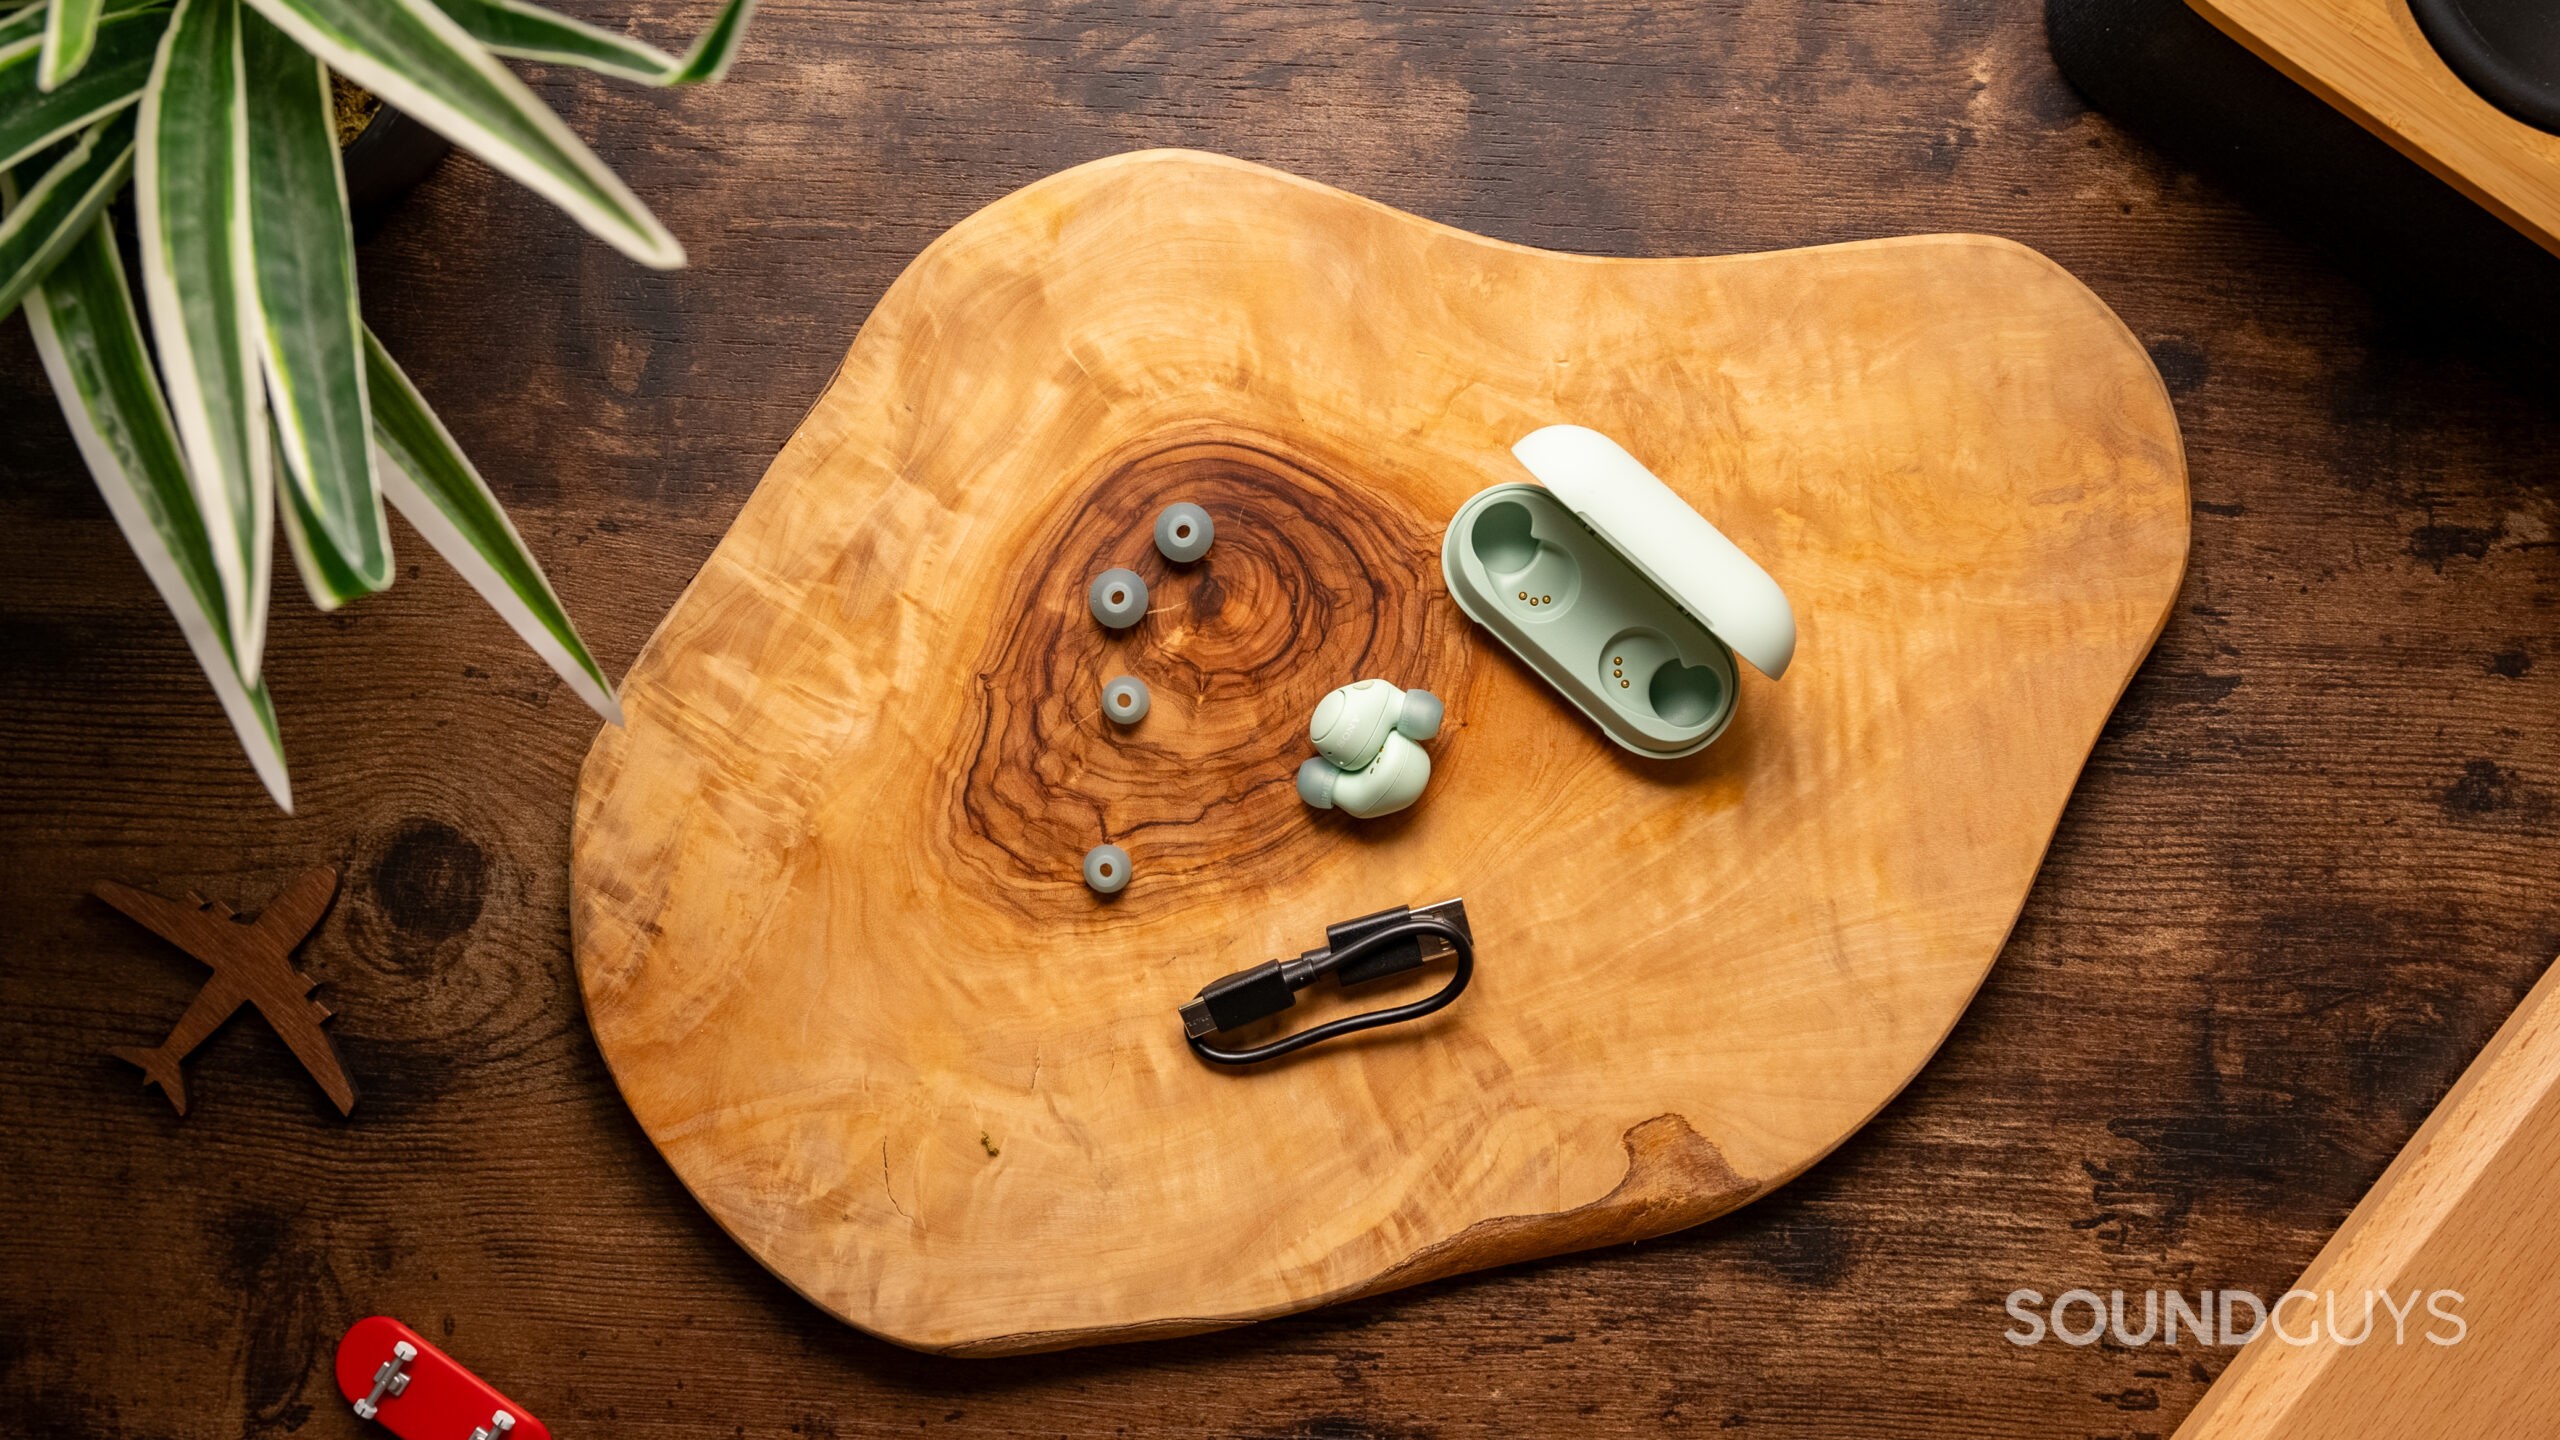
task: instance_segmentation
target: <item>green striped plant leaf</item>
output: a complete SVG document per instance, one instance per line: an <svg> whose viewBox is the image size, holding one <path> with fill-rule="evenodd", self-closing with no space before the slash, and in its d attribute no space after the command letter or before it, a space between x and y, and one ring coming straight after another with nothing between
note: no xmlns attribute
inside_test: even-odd
<svg viewBox="0 0 2560 1440"><path fill-rule="evenodd" d="M283 514L306 588L323 610L389 585L392 575L389 535L373 463L354 253L327 75L322 64L252 10L241 12L250 244L254 271L254 326L259 336L268 397L282 454Z"/></svg>
<svg viewBox="0 0 2560 1440"><path fill-rule="evenodd" d="M171 10L154 5L109 14L98 27L89 63L49 91L38 84L44 40L41 30L0 41L0 170L16 166L39 151L140 100Z"/></svg>
<svg viewBox="0 0 2560 1440"><path fill-rule="evenodd" d="M258 679L273 545L274 499L248 216L241 14L238 0L178 0L142 103L135 170L144 291L167 393L223 586L234 658L245 683Z"/></svg>
<svg viewBox="0 0 2560 1440"><path fill-rule="evenodd" d="M624 718L612 685L587 650L545 576L489 488L409 380L368 328L365 337L376 442L380 449L380 472L387 499L599 716L618 726Z"/></svg>
<svg viewBox="0 0 2560 1440"><path fill-rule="evenodd" d="M352 597L367 593L363 579L349 570L341 552L323 537L315 537L316 520L301 501L283 456L284 443L280 436L274 449L275 481L281 527L305 592L317 609L330 612Z"/></svg>
<svg viewBox="0 0 2560 1440"><path fill-rule="evenodd" d="M0 4L0 50L29 36L41 37L50 21L50 6L47 0L35 0L17 9ZM100 8L100 15L112 15L143 9L165 9L172 0L106 0Z"/></svg>
<svg viewBox="0 0 2560 1440"><path fill-rule="evenodd" d="M24 303L31 331L60 407L110 513L179 627L262 782L280 807L291 813L292 795L275 716L263 682L243 682L227 624L225 598L206 527L187 476L178 438L151 368L113 238L103 218L96 219Z"/></svg>
<svg viewBox="0 0 2560 1440"><path fill-rule="evenodd" d="M259 12L331 67L562 208L589 231L642 264L669 269L683 264L683 249L659 221L560 119L484 47L429 0L248 0Z"/></svg>
<svg viewBox="0 0 2560 1440"><path fill-rule="evenodd" d="M392 571L384 502L396 507L590 707L615 724L623 719L615 692L488 486L358 315L351 236L327 76L333 70L368 88L568 211L584 227L647 265L680 266L682 249L631 192L496 58L498 53L666 86L718 79L734 60L755 0L729 0L682 58L519 0L0 0L0 314L24 308L62 411L117 523L178 623L262 781L288 812L293 803L273 707L259 677L276 518L310 596L325 609L389 583ZM147 346L104 208L124 183L134 185L151 340Z"/></svg>
<svg viewBox="0 0 2560 1440"><path fill-rule="evenodd" d="M129 109L91 127L55 157L0 220L0 317L15 309L28 289L37 284L84 234L110 198L128 182L134 148L134 115Z"/></svg>
<svg viewBox="0 0 2560 1440"><path fill-rule="evenodd" d="M681 59L640 41L520 0L435 0L439 7L496 54L543 63L574 66L656 87L716 81L724 76L746 31L755 0L731 0Z"/></svg>
<svg viewBox="0 0 2560 1440"><path fill-rule="evenodd" d="M44 0L18 8L0 9L0 51L30 36L41 36L46 22L48 8Z"/></svg>
<svg viewBox="0 0 2560 1440"><path fill-rule="evenodd" d="M49 0L38 68L39 89L50 92L81 70L92 53L104 7L104 0Z"/></svg>

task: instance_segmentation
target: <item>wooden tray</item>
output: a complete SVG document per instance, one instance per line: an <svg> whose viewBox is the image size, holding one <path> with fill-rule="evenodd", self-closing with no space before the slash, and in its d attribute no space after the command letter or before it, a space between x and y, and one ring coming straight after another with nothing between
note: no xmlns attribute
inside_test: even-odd
<svg viewBox="0 0 2560 1440"><path fill-rule="evenodd" d="M2190 8L2310 91L2547 249L2560 255L2560 138L2505 113L2475 92L2436 53L2404 0L2189 0Z"/></svg>
<svg viewBox="0 0 2560 1440"><path fill-rule="evenodd" d="M2421 1440L2560 1435L2560 1385L2553 1384L2553 1357L2560 1352L2560 965L2553 966L2521 1003L2290 1291L2309 1296L2284 1305L2220 1376L2176 1434L2178 1440L2313 1440L2359 1435ZM2376 1327L2362 1328L2369 1308Z"/></svg>
<svg viewBox="0 0 2560 1440"><path fill-rule="evenodd" d="M1270 170L1196 153L1144 153L1079 167L995 203L935 242L882 298L835 379L639 661L583 772L573 854L575 948L594 1031L631 1107L682 1179L732 1236L815 1304L918 1349L990 1354L1193 1332L1525 1258L1665 1233L1731 1210L1801 1172L1884 1105L1946 1035L2002 946L2087 751L2172 605L2186 554L2189 504L2175 419L2143 349L2098 299L2045 258L1996 238L1933 236L1711 260L1558 256L1466 234ZM1781 684L1750 675L1727 737L1676 763L1626 756L1457 613L1438 574L1440 528L1472 491L1522 474L1509 443L1556 420L1617 436L1778 577L1801 617L1797 662ZM1482 954L1475 988L1442 1015L1245 1074L1212 1070L1186 1051L1174 1008L1215 975L1316 943L1329 920L1464 895ZM1413 811L1369 824L1307 810L1291 790L1309 712L1326 689L1376 674L1447 698L1431 789ZM1204 504L1219 526L1209 559L1177 574L1150 547L1152 516L1176 498ZM1151 616L1114 636L1085 613L1089 577L1118 563L1155 586ZM1154 687L1152 716L1119 734L1097 716L1100 683L1126 670ZM1131 851L1136 882L1107 902L1079 882L1081 853L1107 837Z"/></svg>

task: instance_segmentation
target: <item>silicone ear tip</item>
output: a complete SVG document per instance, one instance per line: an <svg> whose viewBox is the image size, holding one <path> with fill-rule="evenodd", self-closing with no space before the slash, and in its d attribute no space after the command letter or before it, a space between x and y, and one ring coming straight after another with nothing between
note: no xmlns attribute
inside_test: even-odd
<svg viewBox="0 0 2560 1440"><path fill-rule="evenodd" d="M1342 771L1321 757L1310 757L1299 767L1296 777L1297 791L1304 802L1315 808L1329 809L1334 807L1333 793Z"/></svg>
<svg viewBox="0 0 2560 1440"><path fill-rule="evenodd" d="M1108 628L1118 630L1132 627L1145 615L1148 599L1148 589L1142 578L1128 569L1115 567L1102 572L1090 585L1088 595L1089 607L1095 619Z"/></svg>
<svg viewBox="0 0 2560 1440"><path fill-rule="evenodd" d="M1425 689L1406 690L1396 729L1409 738L1419 741L1431 740L1440 731L1445 711L1444 703L1436 696Z"/></svg>
<svg viewBox="0 0 2560 1440"><path fill-rule="evenodd" d="M1127 886L1131 877L1131 864L1127 852L1119 846L1105 843L1094 847L1088 851L1082 863L1084 881L1098 894L1115 894Z"/></svg>
<svg viewBox="0 0 2560 1440"><path fill-rule="evenodd" d="M1208 550L1214 537L1214 526L1208 513L1196 504L1180 502L1167 506L1160 514L1154 527L1154 543L1165 559L1179 563L1195 562Z"/></svg>
<svg viewBox="0 0 2560 1440"><path fill-rule="evenodd" d="M1134 724L1146 716L1151 706L1151 695L1144 683L1133 676L1122 675L1106 683L1102 691L1104 715L1112 721L1124 725Z"/></svg>

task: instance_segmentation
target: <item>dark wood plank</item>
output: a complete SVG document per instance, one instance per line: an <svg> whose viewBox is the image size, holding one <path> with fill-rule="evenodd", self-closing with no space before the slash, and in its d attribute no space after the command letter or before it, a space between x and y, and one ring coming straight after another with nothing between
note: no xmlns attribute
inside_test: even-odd
<svg viewBox="0 0 2560 1440"><path fill-rule="evenodd" d="M2049 64L2035 4L945 5L769 0L733 78L711 91L635 92L576 77L543 83L693 250L686 272L641 273L472 161L450 162L362 253L370 315L502 491L608 667L619 671L703 558L903 261L971 209L1060 166L1139 145L1187 143L1280 165L1470 229L1546 246L1628 255L1748 251L1932 229L1983 229L2042 248L2105 296L2158 359L2186 426L2198 523L2181 607L2098 750L2005 957L1946 1049L1873 1127L1779 1196L1702 1230L1184 1342L992 1364L921 1359L828 1323L724 1241L623 1112L587 1035L566 961L566 813L591 718L405 530L400 586L332 618L280 601L272 662L302 810L273 814L75 460L18 321L0 327L0 897L0 1433L83 1437L356 1434L325 1374L335 1334L365 1312L401 1314L570 1434L819 1437L945 1429L1007 1434L1463 1435L1748 1430L1809 1435L2166 1435L2230 1352L2006 1344L2011 1288L2281 1287L2298 1272L2560 945L2560 510L2546 457L2560 450L2554 390L2454 335L2391 318L2305 247L2086 110ZM103 1051L165 1033L199 976L84 893L107 875L251 904L313 863L344 866L346 893L302 954L365 1101L342 1122L269 1034L237 1024L197 1054L183 1122ZM708 7L650 3L581 12L674 39Z"/></svg>

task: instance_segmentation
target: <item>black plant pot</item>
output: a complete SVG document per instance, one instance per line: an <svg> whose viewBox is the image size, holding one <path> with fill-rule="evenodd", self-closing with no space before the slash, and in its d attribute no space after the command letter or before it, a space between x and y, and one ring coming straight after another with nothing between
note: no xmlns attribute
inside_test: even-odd
<svg viewBox="0 0 2560 1440"><path fill-rule="evenodd" d="M354 229L360 238L369 236L408 193L422 182L452 148L449 141L425 125L386 104L377 109L366 127L343 148L342 157Z"/></svg>

